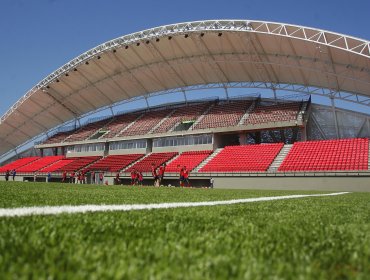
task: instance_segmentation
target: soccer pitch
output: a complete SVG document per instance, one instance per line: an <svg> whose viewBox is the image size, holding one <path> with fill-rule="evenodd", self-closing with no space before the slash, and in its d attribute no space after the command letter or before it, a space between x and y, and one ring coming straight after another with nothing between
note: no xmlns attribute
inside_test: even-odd
<svg viewBox="0 0 370 280"><path fill-rule="evenodd" d="M370 213L369 209L370 193L350 193L336 196L310 197L213 206L127 211L123 211L15 217L0 217L0 274L2 279L39 278L62 279L100 279L104 278L129 279L260 279L273 278L296 279L318 278L323 279L343 278L366 279L370 274ZM138 204L185 202L199 202L320 193L303 191L270 191L187 189L173 188L96 186L59 184L0 182L0 208L12 208L36 206Z"/></svg>

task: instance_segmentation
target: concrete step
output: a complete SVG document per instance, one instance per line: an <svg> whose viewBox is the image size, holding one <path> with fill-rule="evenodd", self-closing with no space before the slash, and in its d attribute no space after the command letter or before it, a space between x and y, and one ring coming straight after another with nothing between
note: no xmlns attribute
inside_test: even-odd
<svg viewBox="0 0 370 280"><path fill-rule="evenodd" d="M194 128L208 113L214 106L214 104L211 104L203 113L193 124L189 129L189 130Z"/></svg>
<svg viewBox="0 0 370 280"><path fill-rule="evenodd" d="M219 153L223 150L223 148L219 148L215 150L214 151L214 152L203 161L195 168L194 167L193 172L197 172L203 167L212 159Z"/></svg>
<svg viewBox="0 0 370 280"><path fill-rule="evenodd" d="M153 153L149 153L147 154L143 157L140 158L129 165L121 170L120 172L125 172L129 169L134 165L147 157L151 154Z"/></svg>
<svg viewBox="0 0 370 280"><path fill-rule="evenodd" d="M173 115L176 110L177 109L175 109L171 111L168 115L163 118L162 119L159 123L152 128L148 133L149 134L153 133L157 128L161 126L163 122L167 120L167 119Z"/></svg>
<svg viewBox="0 0 370 280"><path fill-rule="evenodd" d="M142 118L144 116L144 112L143 114L139 115L136 119L124 128L117 134L116 135L115 137L119 137L122 133L128 129L133 125L135 124L135 122Z"/></svg>
<svg viewBox="0 0 370 280"><path fill-rule="evenodd" d="M294 144L285 144L273 161L267 171L268 172L276 172L285 158L286 156L289 152L293 145Z"/></svg>
<svg viewBox="0 0 370 280"><path fill-rule="evenodd" d="M240 120L238 124L239 125L243 125L245 121L249 116L249 114L253 111L256 106L257 102L257 100L254 100L250 107L248 108L247 109L245 113Z"/></svg>

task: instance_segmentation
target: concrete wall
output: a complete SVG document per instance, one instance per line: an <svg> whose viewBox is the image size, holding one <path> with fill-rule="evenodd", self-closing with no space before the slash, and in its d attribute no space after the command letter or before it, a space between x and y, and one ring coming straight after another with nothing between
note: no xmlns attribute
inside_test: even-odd
<svg viewBox="0 0 370 280"><path fill-rule="evenodd" d="M198 151L209 150L213 150L213 144L203 144L199 145L186 145L182 146L164 147L153 147L152 150L154 152L179 152L179 153L187 151Z"/></svg>
<svg viewBox="0 0 370 280"><path fill-rule="evenodd" d="M361 176L356 177L247 177L241 178L219 177L214 177L215 183L215 188L230 189L255 189L278 190L305 190L340 191L370 192L370 177Z"/></svg>
<svg viewBox="0 0 370 280"><path fill-rule="evenodd" d="M66 155L67 159L69 157L76 157L93 156L104 156L104 151L95 151L93 152L68 152Z"/></svg>
<svg viewBox="0 0 370 280"><path fill-rule="evenodd" d="M306 190L329 191L339 191L362 192L370 192L370 177L361 176L355 177L346 177L241 177L236 178L226 177L214 177L214 188L223 189L250 189L273 190ZM190 177L191 184L195 186L208 186L209 182L209 178L204 178ZM175 177L171 178L166 178L165 183L166 184L178 185L178 179ZM109 176L105 176L104 181L107 180L109 185L113 185L114 177ZM152 185L150 176L145 178L145 184ZM16 176L15 181L24 181L24 176ZM45 176L37 176L38 181L45 181ZM0 181L5 181L4 176L0 176ZM33 177L30 176L26 178L33 182ZM125 183L129 183L129 179L125 178ZM12 177L10 177L9 184L12 180Z"/></svg>
<svg viewBox="0 0 370 280"><path fill-rule="evenodd" d="M111 150L109 151L109 155L116 155L133 154L146 154L146 148L141 148L143 149L125 149L115 150Z"/></svg>

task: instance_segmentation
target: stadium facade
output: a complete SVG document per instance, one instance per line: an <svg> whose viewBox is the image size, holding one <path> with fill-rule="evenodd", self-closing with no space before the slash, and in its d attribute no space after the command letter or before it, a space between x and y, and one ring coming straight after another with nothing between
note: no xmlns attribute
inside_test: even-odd
<svg viewBox="0 0 370 280"><path fill-rule="evenodd" d="M369 114L339 108L336 103L347 102L365 109L370 108L370 41L318 29L279 23L242 20L212 20L168 25L130 34L104 43L80 55L48 76L29 91L7 111L0 121L0 152L4 161L14 154L18 157L22 146L44 137L34 147L40 157L46 155L63 156L41 167L37 171L69 158L100 157L82 168L116 155L141 155L112 172L124 172L158 153L173 153L162 159L170 164L186 156L178 153L189 153L190 161L198 158L191 174L202 182L212 176L217 178L216 185L245 184L256 185L255 178L267 186L271 176L280 178L278 185L295 185L297 177L307 178L307 189L321 181L323 185L356 184L362 189L368 187L370 120ZM325 140L323 145L334 146L344 154L358 150L359 164L348 161L334 168L332 163L319 168L317 163L311 170L309 165L297 170L283 168L293 144L309 140ZM232 145L285 143L272 154L265 167L241 168L228 169L223 166L207 170L207 165L225 153ZM188 99L189 91L224 89L225 98ZM113 107L137 100L144 100L148 108L114 115ZM232 98L228 91L235 88L271 90L273 96L269 99L254 93ZM183 94L183 102L168 102L154 107L149 105L148 99L159 96L166 100L166 95ZM110 108L113 115L91 120L83 125L80 120L92 114ZM311 103L311 95L329 98L330 106ZM295 94L281 98L282 92ZM106 177L113 181L114 173Z"/></svg>

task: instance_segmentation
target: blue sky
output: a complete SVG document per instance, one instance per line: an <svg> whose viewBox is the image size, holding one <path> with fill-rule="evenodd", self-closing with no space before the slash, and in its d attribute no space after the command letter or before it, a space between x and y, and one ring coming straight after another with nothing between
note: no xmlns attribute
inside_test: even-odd
<svg viewBox="0 0 370 280"><path fill-rule="evenodd" d="M169 0L133 1L106 0L102 1L88 0L0 0L0 32L1 38L0 51L1 55L0 80L0 115L4 114L9 107L38 82L60 66L87 50L108 40L133 32L157 26L179 22L207 19L250 19L283 22L319 28L370 40L370 0L334 1L314 0L308 1L300 0L260 1L256 0L224 1L215 0L211 1L192 0L180 1Z"/></svg>

